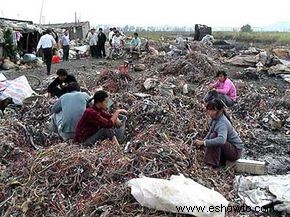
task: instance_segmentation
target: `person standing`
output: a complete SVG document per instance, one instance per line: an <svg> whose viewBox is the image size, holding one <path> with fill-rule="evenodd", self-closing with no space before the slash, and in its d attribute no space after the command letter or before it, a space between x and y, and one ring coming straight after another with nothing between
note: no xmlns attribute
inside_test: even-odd
<svg viewBox="0 0 290 217"><path fill-rule="evenodd" d="M69 55L69 47L70 41L69 37L68 32L69 31L65 30L60 42L61 42L61 46L63 50L63 59L64 61L68 61Z"/></svg>
<svg viewBox="0 0 290 217"><path fill-rule="evenodd" d="M114 28L110 28L110 31L108 36L110 47L112 47L112 40L114 35L116 31L116 27L112 27Z"/></svg>
<svg viewBox="0 0 290 217"><path fill-rule="evenodd" d="M47 69L47 75L50 75L52 59L52 49L56 42L52 35L52 30L48 29L44 35L42 36L41 37L38 43L37 47L37 51L39 51L40 48L42 48L44 56L44 59L46 63Z"/></svg>
<svg viewBox="0 0 290 217"><path fill-rule="evenodd" d="M97 54L98 54L97 57L102 58L102 57L106 57L105 46L106 39L107 39L105 34L103 33L103 29L101 28L99 28L98 40L97 45L97 51L98 49Z"/></svg>
<svg viewBox="0 0 290 217"><path fill-rule="evenodd" d="M91 56L94 58L98 57L97 56L97 37L98 37L95 31L97 31L93 28L88 34L87 39L89 43L90 47Z"/></svg>

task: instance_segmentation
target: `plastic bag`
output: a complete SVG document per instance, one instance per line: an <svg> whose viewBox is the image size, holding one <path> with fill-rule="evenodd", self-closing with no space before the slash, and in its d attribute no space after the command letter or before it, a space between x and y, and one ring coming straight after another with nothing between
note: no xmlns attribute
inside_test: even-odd
<svg viewBox="0 0 290 217"><path fill-rule="evenodd" d="M5 83L6 89L2 92L0 96L0 100L6 99L6 98L10 97L12 98L14 103L20 105L22 105L23 98L24 99L31 96L34 92L31 88L27 79L25 76L21 76L11 81L6 81Z"/></svg>
<svg viewBox="0 0 290 217"><path fill-rule="evenodd" d="M136 178L129 181L128 184L131 188L131 193L138 202L143 206L154 209L176 213L190 214L199 217L205 217L209 216L214 217L221 217L225 215L226 208L228 205L228 201L219 193L213 190L207 188L190 179L182 175L178 176L171 176L170 180L159 179L155 178Z"/></svg>

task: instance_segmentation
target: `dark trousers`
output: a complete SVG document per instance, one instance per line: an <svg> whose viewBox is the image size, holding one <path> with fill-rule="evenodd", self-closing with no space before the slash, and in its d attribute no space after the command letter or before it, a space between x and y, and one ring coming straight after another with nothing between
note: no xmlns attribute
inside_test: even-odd
<svg viewBox="0 0 290 217"><path fill-rule="evenodd" d="M63 60L66 61L68 60L69 56L69 45L65 46L63 46Z"/></svg>
<svg viewBox="0 0 290 217"><path fill-rule="evenodd" d="M46 61L47 70L47 74L50 74L51 69L52 57L52 48L45 48L43 49L44 59L45 63Z"/></svg>
<svg viewBox="0 0 290 217"><path fill-rule="evenodd" d="M94 45L90 46L90 52L92 57L97 57L97 45Z"/></svg>
<svg viewBox="0 0 290 217"><path fill-rule="evenodd" d="M98 44L97 47L97 55L99 56L96 56L101 58L102 57L106 57L105 47L105 43L100 43L102 44Z"/></svg>
<svg viewBox="0 0 290 217"><path fill-rule="evenodd" d="M233 145L227 142L223 145L219 146L207 147L205 153L204 159L205 163L210 165L218 167L219 166L222 164L225 164L227 160L230 161L235 161L239 159L242 153L242 149L238 149Z"/></svg>
<svg viewBox="0 0 290 217"><path fill-rule="evenodd" d="M125 115L119 115L119 118L121 122L121 127L119 128L114 128L116 127L110 128L102 128L100 129L94 134L85 140L87 141L83 142L87 145L92 145L96 143L97 141L101 141L107 139L108 139L112 140L113 136L117 136L116 137L119 142L123 142L124 139L125 127L126 122L127 118Z"/></svg>
<svg viewBox="0 0 290 217"><path fill-rule="evenodd" d="M235 103L235 101L234 101L228 96L224 94L220 93L219 93L216 91L211 91L204 97L203 101L207 103L208 102L214 99L217 99L222 100L227 107L232 107Z"/></svg>
<svg viewBox="0 0 290 217"><path fill-rule="evenodd" d="M51 88L49 93L50 93L52 97L57 96L58 98L67 92L65 89L61 89L57 87L53 87L55 88Z"/></svg>

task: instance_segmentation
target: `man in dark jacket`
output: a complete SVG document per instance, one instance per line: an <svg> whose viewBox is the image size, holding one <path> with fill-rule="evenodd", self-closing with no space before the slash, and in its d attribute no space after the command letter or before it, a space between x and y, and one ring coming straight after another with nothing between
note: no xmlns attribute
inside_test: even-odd
<svg viewBox="0 0 290 217"><path fill-rule="evenodd" d="M57 72L58 77L48 86L48 92L52 97L57 96L58 98L62 95L66 93L67 93L67 87L69 83L73 82L77 82L75 77L73 75L69 75L65 69L59 69Z"/></svg>
<svg viewBox="0 0 290 217"><path fill-rule="evenodd" d="M102 58L102 57L106 57L105 46L106 39L106 35L103 33L103 29L101 28L99 28L98 40L97 45L97 57Z"/></svg>

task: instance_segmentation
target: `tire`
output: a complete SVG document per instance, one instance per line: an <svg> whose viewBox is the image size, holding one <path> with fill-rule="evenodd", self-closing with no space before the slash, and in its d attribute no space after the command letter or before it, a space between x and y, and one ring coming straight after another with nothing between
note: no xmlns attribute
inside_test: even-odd
<svg viewBox="0 0 290 217"><path fill-rule="evenodd" d="M25 75L32 89L35 89L39 87L41 83L41 79L39 77L32 75Z"/></svg>

